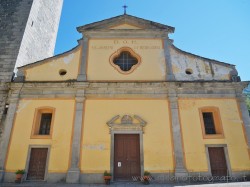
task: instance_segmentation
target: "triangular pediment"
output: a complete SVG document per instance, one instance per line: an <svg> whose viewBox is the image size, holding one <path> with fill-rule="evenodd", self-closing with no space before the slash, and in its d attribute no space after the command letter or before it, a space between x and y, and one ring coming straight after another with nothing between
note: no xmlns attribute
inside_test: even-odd
<svg viewBox="0 0 250 187"><path fill-rule="evenodd" d="M109 28L112 29L143 29L141 28L140 27L129 24L124 23L126 24L122 24L115 26Z"/></svg>
<svg viewBox="0 0 250 187"><path fill-rule="evenodd" d="M162 30L166 30L166 32L173 33L174 31L174 27L173 27L155 22L148 20L129 15L125 14L115 17L114 17L100 21L85 25L78 27L77 28L78 32L82 33L82 32L86 31L95 30L100 30L119 29L119 30L126 29L151 29L158 30L156 29Z"/></svg>

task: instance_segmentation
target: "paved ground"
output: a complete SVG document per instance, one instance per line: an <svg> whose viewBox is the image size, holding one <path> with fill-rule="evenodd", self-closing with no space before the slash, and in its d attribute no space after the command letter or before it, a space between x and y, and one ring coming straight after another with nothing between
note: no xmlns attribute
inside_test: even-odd
<svg viewBox="0 0 250 187"><path fill-rule="evenodd" d="M43 183L35 182L37 183L30 182L26 182L21 184L9 183L0 184L0 187L96 187L107 187L107 185L101 184L51 184ZM177 186L194 187L250 187L250 182L235 182L233 183L223 183L203 184L151 184L145 186L147 187L173 187ZM117 182L115 183L111 183L110 187L111 186L123 187L141 187L145 185L139 182Z"/></svg>

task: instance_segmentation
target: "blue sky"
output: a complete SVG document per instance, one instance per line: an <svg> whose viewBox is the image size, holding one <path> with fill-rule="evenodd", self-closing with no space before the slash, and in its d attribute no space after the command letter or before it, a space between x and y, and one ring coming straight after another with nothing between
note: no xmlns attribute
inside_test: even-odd
<svg viewBox="0 0 250 187"><path fill-rule="evenodd" d="M214 59L231 64L235 64L240 76L243 81L250 80L250 0L93 0L89 1L85 0L64 0L64 3L59 28L55 52L55 55L69 50L77 45L77 39L81 39L81 35L76 31L76 27L98 21L117 16L123 14L123 10L122 6L126 3L128 7L127 14L175 27L175 33L170 35L170 38L174 40L174 45L183 50L189 52L208 58Z"/></svg>

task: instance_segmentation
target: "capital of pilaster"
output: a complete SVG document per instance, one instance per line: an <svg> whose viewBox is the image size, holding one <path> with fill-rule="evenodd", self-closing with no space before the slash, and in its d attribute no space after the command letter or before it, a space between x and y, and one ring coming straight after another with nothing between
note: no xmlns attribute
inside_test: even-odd
<svg viewBox="0 0 250 187"><path fill-rule="evenodd" d="M172 44L173 41L169 39L168 35L163 38L166 46L167 43L168 45Z"/></svg>
<svg viewBox="0 0 250 187"><path fill-rule="evenodd" d="M85 90L83 89L78 89L76 92L76 97L84 97L85 93Z"/></svg>
<svg viewBox="0 0 250 187"><path fill-rule="evenodd" d="M178 98L175 94L173 95L169 95L169 97L168 97L170 102L177 102Z"/></svg>
<svg viewBox="0 0 250 187"><path fill-rule="evenodd" d="M83 96L81 97L75 97L75 101L78 103L83 103L85 101L85 97Z"/></svg>
<svg viewBox="0 0 250 187"><path fill-rule="evenodd" d="M17 103L19 99L19 97L12 97L8 99L9 103Z"/></svg>
<svg viewBox="0 0 250 187"><path fill-rule="evenodd" d="M83 39L82 37L83 40L81 41L86 42L89 40L89 35L87 33L83 33Z"/></svg>
<svg viewBox="0 0 250 187"><path fill-rule="evenodd" d="M242 94L241 95L237 95L237 98L239 102L246 102L246 96Z"/></svg>

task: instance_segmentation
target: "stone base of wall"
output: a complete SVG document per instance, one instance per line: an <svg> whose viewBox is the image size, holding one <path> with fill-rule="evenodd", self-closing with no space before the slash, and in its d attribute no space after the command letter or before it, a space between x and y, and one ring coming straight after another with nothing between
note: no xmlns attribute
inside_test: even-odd
<svg viewBox="0 0 250 187"><path fill-rule="evenodd" d="M103 177L103 173L93 173L95 174L90 173L86 174L88 173L82 173L80 176L80 183L92 184L103 183L104 183Z"/></svg>
<svg viewBox="0 0 250 187"><path fill-rule="evenodd" d="M66 183L66 177L67 173L50 173L48 174L47 175L47 182L50 183Z"/></svg>
<svg viewBox="0 0 250 187"><path fill-rule="evenodd" d="M13 172L7 172L3 173L3 171L1 175L3 176L3 182L5 182L10 183L15 182L16 174Z"/></svg>
<svg viewBox="0 0 250 187"><path fill-rule="evenodd" d="M231 174L232 178L233 181L235 177L237 179L238 179L242 178L245 182L245 180L250 181L250 171L239 171L235 172L232 172L232 176Z"/></svg>
<svg viewBox="0 0 250 187"><path fill-rule="evenodd" d="M207 183L217 181L230 181L234 182L245 181L250 179L250 171L243 171L241 172L232 172L231 176L225 177L211 177L210 173L206 172L190 172L185 176L180 177L176 177L173 172L165 173L152 173L150 179L152 184L153 183L203 183ZM80 177L80 183L91 184L104 183L103 178L103 173L94 173L96 174L90 173L82 173ZM139 182L143 179L139 177L141 176L136 176L130 181L137 181Z"/></svg>
<svg viewBox="0 0 250 187"><path fill-rule="evenodd" d="M48 173L45 181L49 183L66 183L66 173ZM13 183L15 182L16 174L13 172L9 172L1 173L0 171L0 175L3 175L4 180L3 182L9 183ZM26 181L26 175L23 175L23 181Z"/></svg>
<svg viewBox="0 0 250 187"><path fill-rule="evenodd" d="M182 183L192 183L190 184L198 183L202 183L223 182L238 182L250 180L250 171L242 171L238 172L232 172L232 175L227 177L213 177L207 172L191 172L186 175L187 176L177 177L173 174L175 173L155 173L151 174L150 181L150 183L168 184L175 183L173 184ZM80 176L80 183L87 184L104 184L103 175L103 173L82 173ZM66 177L67 173L48 173L45 181L49 183L66 183ZM4 180L3 182L10 183L16 182L15 181L15 177L16 177L15 173L11 172L8 172L4 173ZM129 181L130 182L139 182L143 179L139 176L135 176L134 178ZM3 175L3 173L0 172L0 175ZM24 176L24 182L26 177L27 176Z"/></svg>

